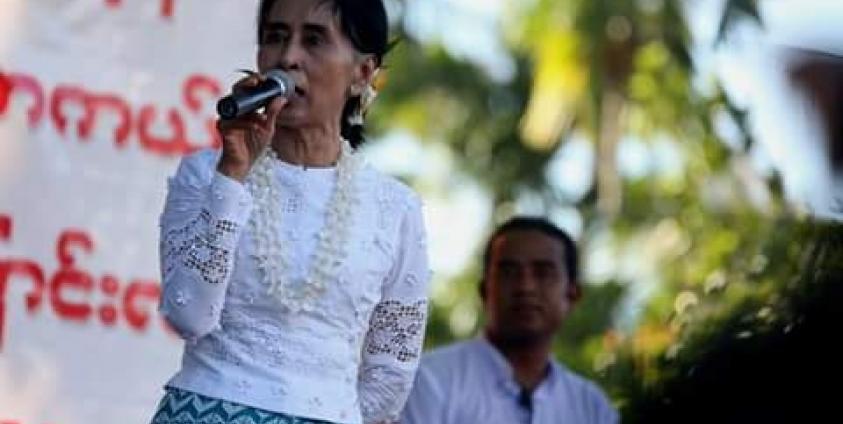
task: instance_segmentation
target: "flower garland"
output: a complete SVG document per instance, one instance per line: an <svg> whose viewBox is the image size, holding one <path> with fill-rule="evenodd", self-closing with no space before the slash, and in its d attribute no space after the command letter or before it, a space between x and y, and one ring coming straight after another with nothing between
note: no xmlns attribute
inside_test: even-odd
<svg viewBox="0 0 843 424"><path fill-rule="evenodd" d="M312 311L316 300L325 290L327 282L334 280L346 255L350 229L349 223L354 205L358 203L355 176L361 164L348 141L343 139L337 167L337 181L329 203L324 226L318 233L318 240L308 275L302 280L285 279L290 263L281 240L277 225L281 216L279 208L280 191L278 181L274 178L273 165L278 158L273 149L267 147L257 160L245 183L255 202L255 208L249 222L254 239L254 257L268 287L268 294L275 296L289 312Z"/></svg>

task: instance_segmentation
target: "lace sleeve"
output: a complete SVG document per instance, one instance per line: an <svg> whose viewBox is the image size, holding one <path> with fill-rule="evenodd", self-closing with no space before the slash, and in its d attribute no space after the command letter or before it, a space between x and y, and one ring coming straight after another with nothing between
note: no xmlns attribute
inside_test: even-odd
<svg viewBox="0 0 843 424"><path fill-rule="evenodd" d="M217 155L212 151L206 151L184 158L175 176L170 180L168 193L160 223L160 263L162 275L162 295L159 310L175 330L188 341L193 341L212 331L217 326L234 260L234 252L242 230L252 207L251 197L241 184L214 171Z"/></svg>
<svg viewBox="0 0 843 424"><path fill-rule="evenodd" d="M384 288L381 301L377 304L372 315L364 347L359 384L360 388L361 409L365 423L396 422L410 391L421 352L427 314L427 291L429 276L424 225L419 201L414 198L401 224L400 245L396 263Z"/></svg>

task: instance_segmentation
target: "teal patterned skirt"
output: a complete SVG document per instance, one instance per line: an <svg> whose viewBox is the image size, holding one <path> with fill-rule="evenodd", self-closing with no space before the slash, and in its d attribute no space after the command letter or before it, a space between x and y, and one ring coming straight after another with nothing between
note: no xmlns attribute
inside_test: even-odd
<svg viewBox="0 0 843 424"><path fill-rule="evenodd" d="M331 422L297 417L279 413L272 412L208 397L191 392L173 388L167 388L166 393L161 401L153 418L151 424L331 424Z"/></svg>

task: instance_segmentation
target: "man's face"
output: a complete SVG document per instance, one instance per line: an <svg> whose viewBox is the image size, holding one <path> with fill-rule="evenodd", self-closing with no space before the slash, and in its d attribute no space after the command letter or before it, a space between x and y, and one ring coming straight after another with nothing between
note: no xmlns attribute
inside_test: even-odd
<svg viewBox="0 0 843 424"><path fill-rule="evenodd" d="M544 340L553 336L570 310L571 302L567 294L571 283L563 261L564 246L561 242L541 232L533 230L512 230L498 236L492 242L487 273L485 277L484 301L488 322L487 330L499 339L517 343L526 343Z"/></svg>

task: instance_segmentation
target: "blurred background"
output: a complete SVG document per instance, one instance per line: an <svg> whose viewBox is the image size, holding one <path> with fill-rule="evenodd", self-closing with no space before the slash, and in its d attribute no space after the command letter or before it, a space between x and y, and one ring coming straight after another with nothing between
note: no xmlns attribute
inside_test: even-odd
<svg viewBox="0 0 843 424"><path fill-rule="evenodd" d="M475 335L483 323L477 286L482 245L489 230L514 214L544 215L569 232L581 246L585 296L559 335L555 353L571 368L599 382L629 422L790 421L833 410L836 389L819 389L819 384L840 382L837 314L843 271L843 108L843 2L813 0L386 0L397 44L387 59L379 96L369 117L369 143L362 148L370 163L412 185L424 198L434 277L427 348ZM132 277L151 282L157 277L155 224L163 199L164 178L172 173L179 155L214 142L204 140L213 97L227 90L236 67L253 67L255 1L199 0L128 2L105 0L2 0L0 7L0 202L1 243L0 302L5 302L5 344L0 352L0 419L21 424L73 423L102 413L103 386L134 366L143 385L108 394L112 416L131 410L139 423L150 413L165 377L176 368L178 344L162 330L140 336L110 336L124 327L143 333L129 288L155 296L155 286L133 286ZM62 285L48 274L64 267L56 235L80 225L96 246L96 258L85 258L93 283L70 284L76 304L89 298L90 313L73 315L55 299ZM58 89L65 83L85 84L86 100L116 91L131 109L124 139L119 136L122 108L112 107L111 121L84 132L90 102L66 107L54 99L74 96ZM117 361L106 371L73 346L89 339L106 352L110 342L134 353L154 352L153 358ZM39 267L54 312L40 311L35 291L12 281L40 278L21 264L28 261ZM27 75L54 89L40 100L54 127L41 123L38 94L24 95ZM143 107L144 103L181 106L190 121L176 126L177 118ZM105 307L112 294L123 299L110 315ZM105 282L110 272L127 281L114 288ZM91 379L77 400L67 392ZM50 345L56 333L68 339L63 348ZM73 251L91 253L82 240ZM67 121L80 120L77 134Z"/></svg>
<svg viewBox="0 0 843 424"><path fill-rule="evenodd" d="M514 213L546 215L574 236L582 248L587 294L559 336L555 352L570 367L601 382L623 412L624 422L799 421L832 405L832 393L813 387L841 376L831 339L837 331L833 312L840 300L841 232L837 222L843 214L841 126L843 3L831 1L673 0L537 0L529 1L425 0L400 3L402 40L391 57L387 83L374 117L380 140L369 147L377 163L412 182L426 198L434 266L433 318L427 339L430 346L474 334L482 323L476 291L480 251L486 232Z"/></svg>

